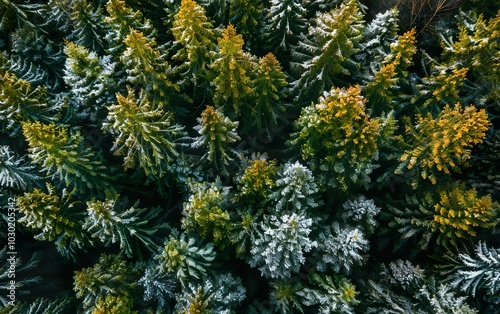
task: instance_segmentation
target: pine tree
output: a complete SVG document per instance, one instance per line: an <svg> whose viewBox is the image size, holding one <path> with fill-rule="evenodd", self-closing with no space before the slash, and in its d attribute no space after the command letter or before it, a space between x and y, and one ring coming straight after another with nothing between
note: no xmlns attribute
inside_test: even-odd
<svg viewBox="0 0 500 314"><path fill-rule="evenodd" d="M87 214L82 228L105 245L108 246L117 242L120 244L120 250L129 257L132 257L134 252L140 251L137 248L137 243L141 243L152 252L155 252L159 246L155 235L165 229L166 224L158 221L158 217L161 212L159 208L138 208L139 200L128 209L127 201L117 197L114 199L107 199L103 201L93 200L87 202Z"/></svg>
<svg viewBox="0 0 500 314"><path fill-rule="evenodd" d="M125 37L124 42L126 48L120 58L127 75L126 81L135 89L142 88L146 93L149 100L156 106L166 106L169 100L177 94L179 90L178 86L170 81L168 75L172 72L162 53L157 49L155 40L147 38L141 31L133 30Z"/></svg>
<svg viewBox="0 0 500 314"><path fill-rule="evenodd" d="M471 71L470 76L482 92L473 100L478 104L494 103L498 108L498 96L500 92L498 86L500 82L500 75L498 71L500 64L498 60L500 55L500 47L498 43L500 26L500 9L493 18L486 20L482 14L476 17L472 14L467 15L463 14L462 17L458 35L455 41L444 37L442 44L445 52L443 58L447 64L453 65L458 63L461 68L467 68Z"/></svg>
<svg viewBox="0 0 500 314"><path fill-rule="evenodd" d="M105 24L104 19L103 11L102 7L86 0L79 0L71 2L71 14L70 16L72 24L74 28L71 33L70 37L77 45L82 46L96 53L102 54L106 49L108 44L105 40L106 35L109 31L109 24Z"/></svg>
<svg viewBox="0 0 500 314"><path fill-rule="evenodd" d="M214 25L218 27L224 25L228 25L228 20L229 8L230 4L229 0L198 0L199 4L203 6L207 12L207 16L214 20Z"/></svg>
<svg viewBox="0 0 500 314"><path fill-rule="evenodd" d="M93 242L82 230L81 222L83 215L78 200L74 199L71 193L64 189L59 197L55 188L49 184L47 184L48 193L36 188L32 191L17 198L17 204L20 216L18 222L34 233L34 239L44 241L53 241L60 255L75 259L76 249L83 249Z"/></svg>
<svg viewBox="0 0 500 314"><path fill-rule="evenodd" d="M308 39L300 41L294 54L295 60L292 66L298 73L299 79L292 83L294 95L297 95L296 100L299 104L307 103L318 98L324 91L328 91L335 85L341 84L346 85L344 80L357 69L357 63L353 56L358 50L359 43L362 37L363 21L363 15L356 0L352 0L329 12L319 13L315 20L315 26L309 28Z"/></svg>
<svg viewBox="0 0 500 314"><path fill-rule="evenodd" d="M17 158L9 146L5 145L0 146L0 187L5 188L13 188L26 191L31 187L38 185L38 183L42 178L36 172L35 167L28 162L26 162L24 157Z"/></svg>
<svg viewBox="0 0 500 314"><path fill-rule="evenodd" d="M390 116L386 119L381 119L370 118L365 107L366 101L362 95L359 86L346 89L334 88L329 93L319 99L319 102L303 109L297 123L298 131L290 143L300 146L302 158L308 161L312 170L319 171L323 181L327 181L329 185L336 186L345 191L356 184L363 186L370 182L369 175L376 166L372 162L378 158L378 144L389 137L392 132L394 122Z"/></svg>
<svg viewBox="0 0 500 314"><path fill-rule="evenodd" d="M302 284L296 282L296 278L290 278L292 279L277 280L273 282L272 281L271 290L269 294L269 302L271 306L275 313L294 313L298 312L300 313L304 313L303 306L299 297L297 294L302 287ZM266 313L262 309L259 313Z"/></svg>
<svg viewBox="0 0 500 314"><path fill-rule="evenodd" d="M369 247L369 243L362 232L358 229L347 226L341 226L335 222L329 227L324 228L320 233L317 240L318 244L317 252L320 256L317 265L318 270L324 272L330 267L337 273L341 273L348 276L352 271L354 265L363 265L365 261L365 253Z"/></svg>
<svg viewBox="0 0 500 314"><path fill-rule="evenodd" d="M4 1L0 7L0 32L5 35L13 31L14 29L22 27L29 27L30 30L36 32L40 30L36 27L38 26L33 23L33 20L37 20L34 16L39 16L42 8L42 4L32 3L27 2L29 1Z"/></svg>
<svg viewBox="0 0 500 314"><path fill-rule="evenodd" d="M245 298L245 290L239 277L233 278L232 274L221 274L215 279L210 279L206 280L201 284L190 284L182 292L177 295L177 302L175 307L176 313L226 313L230 314L237 313L235 309Z"/></svg>
<svg viewBox="0 0 500 314"><path fill-rule="evenodd" d="M81 269L80 271L75 271L74 280L74 290L78 299L82 299L84 313L131 313L132 292L137 284L137 270L132 265L128 264L117 256L102 254L98 262L91 267Z"/></svg>
<svg viewBox="0 0 500 314"><path fill-rule="evenodd" d="M125 169L133 169L140 167L146 175L150 175L156 179L160 179L168 173L173 160L179 156L178 149L184 137L182 126L174 123L172 114L148 99L143 91L137 97L133 90L129 87L127 97L117 93L117 103L108 107L108 116L102 127L106 131L116 136L114 144L111 150L118 156L125 156L123 165Z"/></svg>
<svg viewBox="0 0 500 314"><path fill-rule="evenodd" d="M190 82L195 86L203 87L208 78L209 66L212 62L213 54L212 52L216 50L216 33L213 26L208 19L203 8L193 0L182 0L178 12L174 17L172 32L175 40L174 43L182 46L171 59L181 62L178 69L186 83Z"/></svg>
<svg viewBox="0 0 500 314"><path fill-rule="evenodd" d="M406 69L413 64L412 59L417 50L415 45L416 39L416 31L413 29L398 37L397 41L391 44L389 53L384 59L379 69L373 73L373 76L369 82L364 88L372 114L379 115L383 112L389 112L394 106L393 100L399 88L401 81L405 80L408 74Z"/></svg>
<svg viewBox="0 0 500 314"><path fill-rule="evenodd" d="M92 52L80 45L67 41L64 51L67 57L64 81L70 86L78 104L77 113L81 119L89 119L92 121L97 121L103 118L104 105L115 101L114 91L115 85L113 76L115 65L111 61L109 56L99 58L95 52Z"/></svg>
<svg viewBox="0 0 500 314"><path fill-rule="evenodd" d="M191 192L188 200L184 205L183 212L182 227L188 232L196 232L204 239L212 242L216 245L223 248L230 242L230 238L232 231L232 224L229 214L226 209L228 206L229 188L221 186L221 182L216 182L209 184L205 182L201 183L192 183L189 188Z"/></svg>
<svg viewBox="0 0 500 314"><path fill-rule="evenodd" d="M439 285L434 277L427 278L424 270L408 261L396 260L395 262L391 262L388 267L384 265L381 266L380 277L376 281L369 280L368 285L367 304L366 313L415 313L430 314L437 313L444 314L448 313L467 314L473 314L478 312L466 303L464 297L455 296L449 285Z"/></svg>
<svg viewBox="0 0 500 314"><path fill-rule="evenodd" d="M248 96L252 95L253 91L250 85L253 75L255 64L254 57L243 51L244 41L242 35L236 33L236 29L231 23L222 30L222 38L218 38L218 46L219 50L214 58L215 60L211 67L214 78L212 82L215 87L215 91L213 97L213 101L217 108L222 110L229 118L234 119L240 116L242 108L240 106L245 103Z"/></svg>
<svg viewBox="0 0 500 314"><path fill-rule="evenodd" d="M370 236L375 230L378 226L378 223L376 217L380 212L381 208L377 206L373 200L369 199L362 195L361 195L352 200L348 200L342 205L342 209L338 212L337 216L339 221L342 221L352 226L355 226L363 231L365 235Z"/></svg>
<svg viewBox="0 0 500 314"><path fill-rule="evenodd" d="M373 20L372 20L362 29L363 37L360 43L360 48L358 52L355 56L356 60L362 64L361 71L367 70L372 71L379 68L384 59L390 54L391 49L391 45L395 43L398 38L399 22L399 11L395 7L384 12L377 13ZM362 73L365 75L370 75L367 73Z"/></svg>
<svg viewBox="0 0 500 314"><path fill-rule="evenodd" d="M150 21L144 18L142 11L135 11L131 8L127 6L123 0L109 0L106 4L106 10L108 14L104 19L104 22L112 29L107 33L105 38L109 45L108 52L116 56L120 56L125 49L124 40L130 33L139 32L149 39L155 36L155 31Z"/></svg>
<svg viewBox="0 0 500 314"><path fill-rule="evenodd" d="M302 0L287 0L283 1L275 0L270 0L270 9L266 10L266 14L264 18L264 35L270 50L282 60L287 60L283 57L288 57L293 48L298 44L306 29L306 18L305 20L306 9L304 8Z"/></svg>
<svg viewBox="0 0 500 314"><path fill-rule="evenodd" d="M448 276L450 285L454 288L458 288L474 297L481 292L491 296L497 295L500 290L500 249L490 248L483 242L479 242L475 248L474 255L466 253L460 253L456 256L447 255L447 259L452 263L448 266L449 270L442 272Z"/></svg>
<svg viewBox="0 0 500 314"><path fill-rule="evenodd" d="M347 278L340 276L323 276L316 273L309 277L309 281L312 286L304 288L296 293L302 298L302 303L306 306L314 308L316 313L326 314L329 313L355 313L353 306L360 302L356 298L357 293L354 286Z"/></svg>
<svg viewBox="0 0 500 314"><path fill-rule="evenodd" d="M477 236L479 229L489 229L497 224L498 203L492 201L490 195L478 196L475 189L467 190L463 184L456 183L442 189L437 197L427 192L420 200L415 196L407 197L404 211L391 206L390 208L394 215L394 219L389 226L397 227L403 238L406 239L418 236L420 239L419 243L422 249L427 249L430 242L436 240L438 244L447 247L451 244L456 247L459 243Z"/></svg>
<svg viewBox="0 0 500 314"><path fill-rule="evenodd" d="M2 121L1 125L3 129L10 129L16 132L19 128L21 122L36 121L52 121L56 119L58 114L58 108L49 105L47 97L47 89L42 86L34 87L28 82L19 78L15 75L7 71L1 70L0 77L2 83L0 87L0 117Z"/></svg>
<svg viewBox="0 0 500 314"><path fill-rule="evenodd" d="M274 192L268 197L273 201L272 208L270 211L272 214L285 213L302 213L307 212L311 209L318 207L321 203L318 197L319 188L311 171L306 167L297 162L293 164L287 162L278 173L278 178L275 183L276 187Z"/></svg>
<svg viewBox="0 0 500 314"><path fill-rule="evenodd" d="M236 26L238 33L242 35L246 42L246 46L251 50L258 49L257 43L260 42L258 35L260 34L260 30L262 26L263 12L263 0L229 0L230 5L229 10L229 22Z"/></svg>
<svg viewBox="0 0 500 314"><path fill-rule="evenodd" d="M293 213L280 216L270 216L261 223L260 228L261 233L254 243L251 249L251 257L248 263L253 267L258 267L264 277L271 278L288 278L294 273L298 272L301 266L305 261L305 253L310 252L312 248L317 246L317 243L309 238L309 234L311 233L312 219L303 214L299 214Z"/></svg>
<svg viewBox="0 0 500 314"><path fill-rule="evenodd" d="M65 60L63 50L64 44L56 38L51 38L26 27L21 27L9 36L10 46L9 52L11 56L16 56L26 64L31 64L46 73L46 81L44 83L49 91L54 91L58 93L64 90L64 83L63 79L64 73L64 64Z"/></svg>
<svg viewBox="0 0 500 314"><path fill-rule="evenodd" d="M174 299L177 286L177 282L172 274L168 273L162 273L157 264L151 261L145 269L144 274L137 283L144 288L144 301L156 301L158 310L168 308L169 300Z"/></svg>
<svg viewBox="0 0 500 314"><path fill-rule="evenodd" d="M243 127L243 132L252 134L255 133L255 129L262 131L266 134L267 138L271 138L272 131L276 129L278 125L277 120L279 115L286 111L282 100L286 97L287 77L282 71L280 64L272 53L270 53L259 59L258 69L256 74L256 78L252 81L252 86L254 91L251 104L244 106L246 114L241 115L241 120Z"/></svg>
<svg viewBox="0 0 500 314"><path fill-rule="evenodd" d="M240 140L240 138L237 133L238 122L234 122L224 115L217 109L209 105L202 113L200 118L196 118L199 124L193 128L201 135L196 138L191 146L195 148L202 147L206 153L202 156L202 160L208 160L217 171L225 171L228 164L232 161L236 155L231 144Z"/></svg>
<svg viewBox="0 0 500 314"><path fill-rule="evenodd" d="M276 161L267 159L267 155L254 155L252 159L248 160L241 175L237 180L238 181L240 193L238 194L238 198L245 203L257 203L267 199L276 184L276 176L278 171L278 167Z"/></svg>
<svg viewBox="0 0 500 314"><path fill-rule="evenodd" d="M213 249L213 243L209 243L204 245L196 237L187 237L185 233L180 233L176 230L174 230L168 240L162 252L154 258L158 260L161 273L173 273L176 277L183 287L188 287L189 282L198 281L202 281L207 275L212 262L216 258L216 253Z"/></svg>
<svg viewBox="0 0 500 314"><path fill-rule="evenodd" d="M41 166L41 170L47 174L53 180L59 181L69 188L74 189L78 189L80 192L101 189L111 189L110 181L105 166L98 155L88 147L84 146L84 139L80 132L71 130L67 127L63 126L59 126L53 123L47 124L43 124L39 122L23 122L22 126L24 135L29 145L29 156L34 163Z"/></svg>
<svg viewBox="0 0 500 314"><path fill-rule="evenodd" d="M431 75L422 79L422 84L417 85L420 95L415 97L416 105L431 111L435 107L441 107L446 104L459 102L462 100L459 94L466 79L466 76L469 69L465 68L459 68L455 65L451 66L446 66L431 64Z"/></svg>
<svg viewBox="0 0 500 314"><path fill-rule="evenodd" d="M477 111L473 105L463 108L457 103L454 108L447 105L435 119L430 113L423 117L417 113L415 127L407 124L406 131L408 137L407 141L411 146L400 156L400 164L394 173L400 174L412 169L416 170L419 176L436 184L440 173L450 174L451 170L459 172L460 166L467 165L467 161L471 156L470 150L473 145L482 142L490 125L487 114L484 110ZM418 183L416 177L411 183L415 189Z"/></svg>

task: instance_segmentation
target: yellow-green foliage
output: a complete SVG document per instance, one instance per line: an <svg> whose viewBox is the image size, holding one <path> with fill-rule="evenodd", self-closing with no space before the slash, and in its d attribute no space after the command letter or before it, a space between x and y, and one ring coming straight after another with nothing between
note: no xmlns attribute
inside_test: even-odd
<svg viewBox="0 0 500 314"><path fill-rule="evenodd" d="M171 113L167 112L151 103L142 92L137 100L134 91L129 87L127 97L117 93L117 103L108 107L109 110L107 120L103 125L103 129L115 135L116 137L112 150L116 156L125 156L123 165L125 169L135 168L138 166L143 169L146 175L153 175L159 178L163 177L173 159L178 156L176 140L182 135L182 127L174 125L172 121L173 117Z"/></svg>
<svg viewBox="0 0 500 314"><path fill-rule="evenodd" d="M462 69L455 68L452 74L448 75L443 75L441 74L434 77L427 78L428 81L437 86L432 93L433 97L438 101L448 98L457 98L461 87L466 77L468 70L467 68L460 68Z"/></svg>
<svg viewBox="0 0 500 314"><path fill-rule="evenodd" d="M72 236L76 227L75 222L70 220L66 215L62 213L63 208L67 207L71 208L70 195L65 189L61 198L57 195L54 187L47 184L48 194L36 188L32 191L17 198L17 204L19 212L21 216L18 220L19 223L24 225L28 228L40 233L34 237L39 240L52 241L62 234L68 236Z"/></svg>
<svg viewBox="0 0 500 314"><path fill-rule="evenodd" d="M92 314L135 314L139 312L132 310L132 299L129 293L125 293L121 295L115 295L107 294L99 297L95 305L90 312Z"/></svg>
<svg viewBox="0 0 500 314"><path fill-rule="evenodd" d="M412 58L416 52L416 31L413 29L399 36L397 41L391 45L390 53L386 56L380 69L374 73L374 78L364 89L367 95L370 108L377 113L381 111L388 111L393 108L391 102L395 96L393 89L399 81L405 78L407 74L406 68L413 64Z"/></svg>
<svg viewBox="0 0 500 314"><path fill-rule="evenodd" d="M28 150L30 158L36 163L42 166L42 170L52 177L64 182L67 187L73 187L77 186L81 188L86 187L90 189L97 188L110 188L106 168L100 160L98 155L89 148L84 146L84 139L79 131L70 131L67 127L57 125L53 123L47 124L43 124L37 121L32 123L23 121L22 125L23 133L29 146Z"/></svg>
<svg viewBox="0 0 500 314"><path fill-rule="evenodd" d="M192 145L195 147L203 147L208 150L202 158L212 162L218 170L225 169L225 165L234 158L231 156L235 154L232 150L231 144L241 139L236 132L239 122L233 122L218 110L211 106L207 106L205 110L202 112L201 117L197 119L199 123L195 128L200 135Z"/></svg>
<svg viewBox="0 0 500 314"><path fill-rule="evenodd" d="M464 185L457 184L450 189L439 193L440 199L438 203L434 205L434 209L435 213L432 227L435 231L439 231L443 235L452 239L457 238L464 238L477 235L477 228L489 228L495 226L498 222L496 216L499 204L492 201L490 195L479 197L475 189L466 190Z"/></svg>
<svg viewBox="0 0 500 314"><path fill-rule="evenodd" d="M218 38L218 43L219 51L216 56L216 59L211 68L216 77L213 81L215 88L215 92L213 98L215 105L219 108L224 108L224 112L232 118L240 115L240 107L246 97L252 94L252 88L250 87L251 77L251 73L255 63L252 57L247 53L243 52L244 41L241 34L237 34L235 27L230 23L222 32L222 38Z"/></svg>
<svg viewBox="0 0 500 314"><path fill-rule="evenodd" d="M244 171L239 181L241 188L241 197L256 200L261 200L266 198L271 190L276 184L275 180L278 168L275 160L259 159L253 159L249 161L248 166Z"/></svg>
<svg viewBox="0 0 500 314"><path fill-rule="evenodd" d="M497 103L500 92L500 73L498 69L500 66L500 9L493 18L487 20L481 15L474 21L467 21L459 26L459 32L456 41L452 43L445 43L444 48L449 64L459 63L468 68L476 82L479 86L483 85L487 90L485 94L485 98Z"/></svg>
<svg viewBox="0 0 500 314"><path fill-rule="evenodd" d="M189 232L195 231L202 237L214 243L223 247L228 244L232 228L229 213L221 208L227 200L228 196L227 190L218 184L212 183L211 185L202 183L195 183L190 186L191 191L191 195L186 203L184 203L184 209L183 213L185 217L182 220L182 226Z"/></svg>
<svg viewBox="0 0 500 314"><path fill-rule="evenodd" d="M3 123L7 122L7 127L11 129L15 122L19 123L22 121L26 122L36 120L40 118L40 115L44 116L44 111L47 111L47 92L46 88L41 86L33 88L29 82L18 78L16 75L7 71L4 72L0 70L0 117ZM45 112L45 114L50 114L50 112Z"/></svg>
<svg viewBox="0 0 500 314"><path fill-rule="evenodd" d="M416 127L407 124L406 131L409 138L412 148L405 150L400 159L401 163L395 173L401 173L407 169L409 170L415 167L419 170L420 176L424 179L429 179L433 184L437 184L437 178L439 173L449 174L451 170L456 171L460 171L460 166L465 166L467 161L470 157L470 148L474 145L482 142L490 125L486 112L482 109L478 111L473 105L463 108L457 103L454 108L447 105L441 113L435 118L429 113L425 116L417 115ZM413 186L416 187L415 181Z"/></svg>
<svg viewBox="0 0 500 314"><path fill-rule="evenodd" d="M83 298L83 305L85 310L90 311L97 310L97 313L102 313L103 307L109 307L106 309L126 310L123 312L116 312L116 313L130 313L132 300L130 294L136 283L133 281L137 275L137 271L130 267L118 256L102 254L99 261L91 267L81 269L80 271L75 271L73 289L76 293L76 298ZM115 313L115 312L105 312L106 313Z"/></svg>
<svg viewBox="0 0 500 314"><path fill-rule="evenodd" d="M206 314L211 313L208 308L207 300L204 300L203 296L202 295L202 287L199 287L196 292L196 296L189 296L190 302L189 306L184 313L185 314Z"/></svg>
<svg viewBox="0 0 500 314"><path fill-rule="evenodd" d="M332 171L334 184L339 186L346 191L353 183L357 183L360 179L362 184L369 181L368 175L372 168L372 161L378 158L378 142L384 137L387 130L384 121L372 118L367 114L365 106L366 101L361 94L359 86L354 86L347 89L334 88L326 95L320 98L319 103L303 109L297 124L299 128L298 137L292 143L301 143L302 158L311 162L312 170Z"/></svg>
<svg viewBox="0 0 500 314"><path fill-rule="evenodd" d="M120 59L125 66L128 76L126 80L135 85L138 84L146 90L150 90L154 92L155 97L149 96L151 101L158 101L160 105L165 105L163 97L170 91L178 91L178 86L168 80L167 73L169 72L168 63L163 61L163 57L159 50L155 49L156 44L154 40L149 39L140 31L133 30L124 38L124 43L127 47Z"/></svg>
<svg viewBox="0 0 500 314"><path fill-rule="evenodd" d="M215 49L215 33L212 25L208 20L205 14L205 10L193 0L182 0L178 12L174 17L172 31L175 41L184 46L172 57L181 61L188 61L192 64L196 64L202 62L207 62L208 60L210 49Z"/></svg>

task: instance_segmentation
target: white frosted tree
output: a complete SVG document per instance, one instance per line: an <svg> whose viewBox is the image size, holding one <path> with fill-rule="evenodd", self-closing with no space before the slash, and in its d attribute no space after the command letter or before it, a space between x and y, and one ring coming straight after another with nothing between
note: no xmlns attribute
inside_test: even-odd
<svg viewBox="0 0 500 314"><path fill-rule="evenodd" d="M364 253L366 253L369 247L369 243L362 232L359 229L348 226L342 227L336 222L329 227L322 230L318 237L318 246L317 250L319 259L317 265L318 270L325 271L329 268L333 269L337 273L342 273L346 275L351 273L353 266L364 264L365 258Z"/></svg>
<svg viewBox="0 0 500 314"><path fill-rule="evenodd" d="M319 188L311 171L306 166L302 165L298 162L285 164L278 174L278 178L276 181L276 191L269 196L276 204L272 211L273 212L293 213L304 212L309 209L318 207L320 204L320 200L318 200L318 194Z"/></svg>
<svg viewBox="0 0 500 314"><path fill-rule="evenodd" d="M41 180L41 176L37 175L35 171L35 167L26 161L24 157L18 158L8 145L0 145L0 188L12 188L24 190L34 185Z"/></svg>
<svg viewBox="0 0 500 314"><path fill-rule="evenodd" d="M500 249L490 248L483 242L479 242L475 248L474 254L461 253L454 257L449 257L452 263L451 268L447 273L449 277L449 281L451 286L459 289L470 294L475 297L478 292L482 292L488 295L494 295L500 292Z"/></svg>
<svg viewBox="0 0 500 314"><path fill-rule="evenodd" d="M352 200L349 200L344 203L338 215L338 219L351 225L361 229L368 236L372 234L378 225L378 223L375 217L379 214L380 208L376 206L372 199L367 199L365 196L361 195Z"/></svg>
<svg viewBox="0 0 500 314"><path fill-rule="evenodd" d="M305 261L305 253L309 252L312 248L317 246L317 243L310 238L311 228L313 222L311 218L307 218L304 214L285 214L280 217L272 216L262 222L260 226L262 232L253 244L251 251L251 257L248 263L253 267L258 267L262 274L268 278L288 278L294 273L298 272L301 266Z"/></svg>

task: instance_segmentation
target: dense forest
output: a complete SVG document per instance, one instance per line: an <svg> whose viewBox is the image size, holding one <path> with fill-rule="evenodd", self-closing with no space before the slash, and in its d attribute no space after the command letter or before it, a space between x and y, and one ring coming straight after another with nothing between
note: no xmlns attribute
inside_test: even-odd
<svg viewBox="0 0 500 314"><path fill-rule="evenodd" d="M500 313L500 2L493 0L2 0L0 5L0 313L251 313L406 313L431 314Z"/></svg>

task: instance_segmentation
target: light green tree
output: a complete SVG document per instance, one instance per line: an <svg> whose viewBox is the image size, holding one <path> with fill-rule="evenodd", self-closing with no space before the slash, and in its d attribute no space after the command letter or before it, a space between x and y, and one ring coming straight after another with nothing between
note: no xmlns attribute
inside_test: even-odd
<svg viewBox="0 0 500 314"><path fill-rule="evenodd" d="M79 206L79 201L73 197L71 193L64 189L61 195L57 195L55 188L47 183L47 193L37 188L17 198L17 204L20 216L18 222L34 233L34 239L42 241L54 241L58 252L69 258L75 258L76 249L83 249L93 243L90 238L81 228L82 220L84 215Z"/></svg>
<svg viewBox="0 0 500 314"><path fill-rule="evenodd" d="M189 185L190 191L190 195L188 201L184 203L182 225L187 232L196 232L204 239L213 243L219 247L223 248L230 243L230 238L233 228L229 214L226 209L229 204L229 188L221 186L220 182L215 182L210 184L205 182L201 183L195 182Z"/></svg>
<svg viewBox="0 0 500 314"><path fill-rule="evenodd" d="M199 86L205 89L209 87L204 86L206 83L210 65L214 56L212 52L216 50L216 32L213 26L208 19L202 6L191 0L182 0L178 12L174 17L172 32L175 40L174 43L180 45L180 48L172 58L181 63L178 67L177 71L181 73L185 84L192 83L195 87Z"/></svg>
<svg viewBox="0 0 500 314"><path fill-rule="evenodd" d="M53 123L47 124L43 124L39 122L22 122L23 133L29 146L29 156L35 164L38 164L45 173L53 180L59 181L69 188L76 189L82 193L86 191L95 191L105 189L112 190L107 168L104 164L101 157L98 152L94 152L91 148L85 146L83 137L78 130L72 130L66 126L60 126Z"/></svg>
<svg viewBox="0 0 500 314"><path fill-rule="evenodd" d="M343 88L332 88L330 92L319 99L318 103L304 108L296 123L298 130L291 143L300 147L302 158L310 164L312 170L318 172L321 180L326 181L328 185L335 186L347 191L353 184L363 186L370 182L369 175L375 167L374 161L378 159L378 148L380 143L388 139L392 132L394 121L391 116L384 118L371 118L367 112L366 103L359 86L354 86L347 89Z"/></svg>
<svg viewBox="0 0 500 314"><path fill-rule="evenodd" d="M125 156L123 165L125 169L134 169L138 167L142 169L146 175L151 176L156 179L161 179L168 173L174 159L179 156L179 149L184 136L183 127L174 123L172 113L166 111L156 104L151 102L143 91L137 96L130 87L126 96L117 93L117 103L110 106L107 119L103 124L102 128L115 136L114 144L111 149L115 155Z"/></svg>
<svg viewBox="0 0 500 314"><path fill-rule="evenodd" d="M256 63L255 58L248 53L243 51L244 40L241 34L237 34L236 29L231 23L222 30L222 38L218 38L218 46L219 50L214 57L215 60L211 67L214 78L212 81L215 88L213 99L215 106L223 111L229 118L234 119L240 116L242 108L241 107L253 92L250 83L254 75L253 74Z"/></svg>
<svg viewBox="0 0 500 314"><path fill-rule="evenodd" d="M194 148L202 147L205 152L201 159L208 160L214 166L216 170L224 172L229 162L233 161L236 154L234 150L233 144L241 139L240 138L237 133L238 122L232 122L229 118L225 116L217 109L212 106L207 106L205 110L202 113L200 118L196 118L199 124L193 128L201 135L196 138L192 144Z"/></svg>

